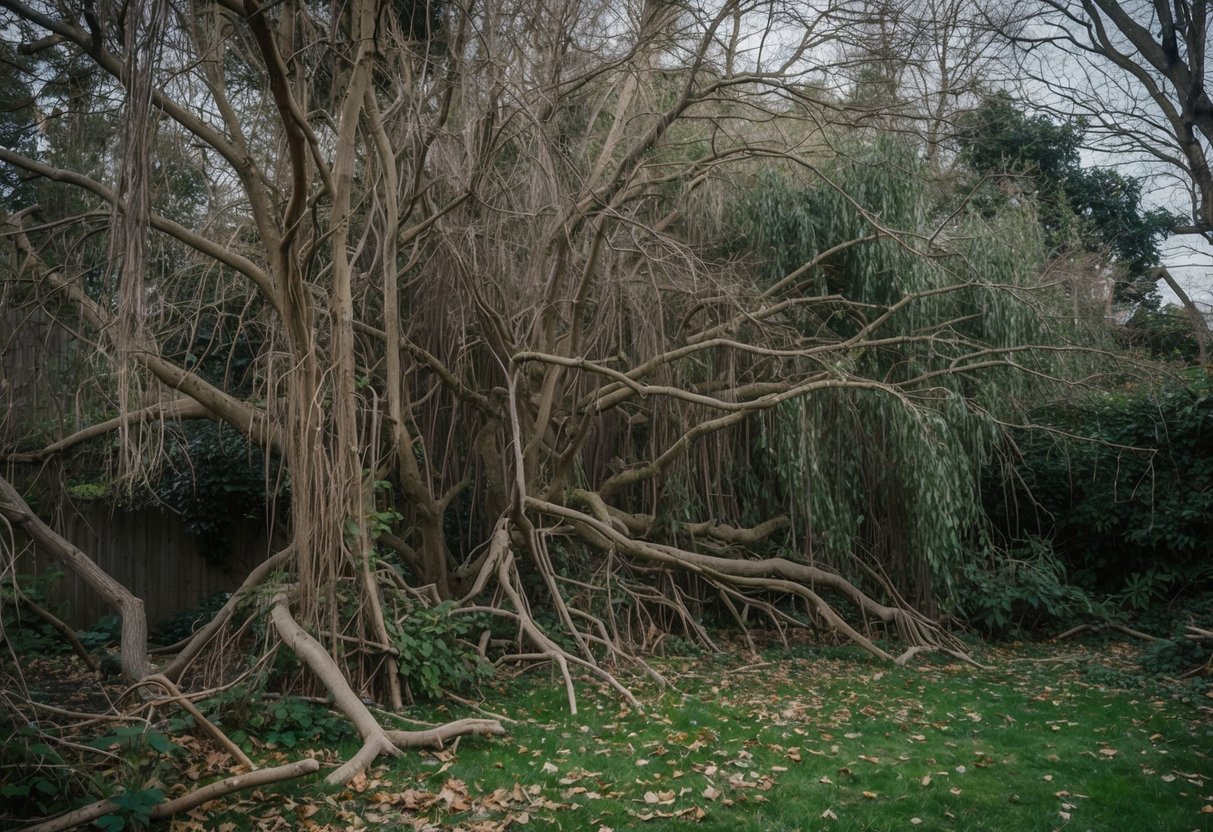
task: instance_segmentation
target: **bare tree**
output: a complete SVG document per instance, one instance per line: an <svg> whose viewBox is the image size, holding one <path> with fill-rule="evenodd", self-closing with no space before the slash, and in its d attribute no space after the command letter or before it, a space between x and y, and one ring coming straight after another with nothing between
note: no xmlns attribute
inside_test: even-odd
<svg viewBox="0 0 1213 832"><path fill-rule="evenodd" d="M1082 118L1090 126L1101 150L1130 159L1129 163L1155 177L1159 192L1175 191L1186 195L1187 220L1175 226L1173 233L1196 235L1213 244L1213 171L1210 167L1210 143L1213 139L1213 104L1209 96L1210 70L1207 63L1209 40L1208 4L1200 0L1123 2L1116 0L1046 0L1026 7L1018 31L1002 30L1018 46L1025 98L1050 106L1068 118ZM1159 273L1188 311L1206 363L1211 333L1207 321L1168 270Z"/></svg>

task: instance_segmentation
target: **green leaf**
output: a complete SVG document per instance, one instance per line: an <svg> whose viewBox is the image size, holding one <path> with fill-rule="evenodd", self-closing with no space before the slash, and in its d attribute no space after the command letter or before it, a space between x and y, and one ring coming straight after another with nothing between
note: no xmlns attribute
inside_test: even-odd
<svg viewBox="0 0 1213 832"><path fill-rule="evenodd" d="M105 832L120 832L127 827L127 819L123 814L117 813L111 813L93 821L94 825Z"/></svg>

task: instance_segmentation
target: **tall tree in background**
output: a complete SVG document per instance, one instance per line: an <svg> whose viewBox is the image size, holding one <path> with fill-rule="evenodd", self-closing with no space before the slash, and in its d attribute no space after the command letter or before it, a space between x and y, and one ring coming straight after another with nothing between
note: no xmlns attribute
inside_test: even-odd
<svg viewBox="0 0 1213 832"><path fill-rule="evenodd" d="M1081 165L1080 151L1086 128L1084 123L1056 122L1046 115L1030 115L1005 93L987 97L978 108L962 117L957 137L962 161L977 175L1017 178L1019 183L1006 186L1013 192L1034 197L1048 244L1056 255L1075 249L1100 252L1119 269L1109 301L1156 309L1158 304L1156 285L1160 256L1160 243L1180 219L1161 209L1146 209L1142 204L1141 181L1108 168Z"/></svg>
<svg viewBox="0 0 1213 832"><path fill-rule="evenodd" d="M1113 154L1123 154L1187 196L1186 219L1170 228L1173 233L1197 235L1207 243L1213 243L1213 170L1210 155L1213 138L1213 101L1209 98L1209 5L1201 0L1149 0L1131 3L1114 0L1044 0L1026 8L1021 30L1005 32L1020 48L1020 67L1030 98L1040 99L1032 90L1044 90L1066 118L1081 118L1101 140L1101 148ZM1210 338L1209 324L1184 290L1165 269L1159 273L1187 309L1201 347L1202 361L1207 361Z"/></svg>
<svg viewBox="0 0 1213 832"><path fill-rule="evenodd" d="M1004 34L1021 28L1021 2L963 2L959 0L872 0L865 5L868 15L847 30L844 72L854 83L853 102L871 108L871 114L897 121L899 129L921 137L924 157L933 169L941 173L954 162L954 138L958 128L958 117L974 109L994 81L1005 76L1013 51Z"/></svg>

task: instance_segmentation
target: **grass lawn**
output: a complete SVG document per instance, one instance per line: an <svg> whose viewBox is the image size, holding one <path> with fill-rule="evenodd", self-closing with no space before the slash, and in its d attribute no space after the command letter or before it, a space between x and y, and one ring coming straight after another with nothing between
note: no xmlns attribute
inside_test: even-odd
<svg viewBox="0 0 1213 832"><path fill-rule="evenodd" d="M848 648L796 648L746 662L738 658L668 659L659 665L677 689L661 691L651 682L635 687L646 709L636 713L597 683L581 682L578 715L570 715L559 681L536 671L490 692L484 706L519 719L506 738L465 740L447 751L413 753L375 768L342 789L309 783L284 785L276 795L247 795L205 815L176 821L176 829L363 829L565 830L688 829L764 832L768 830L1213 830L1213 699L1125 674L1132 646L1107 645L987 650L983 656L993 671L927 660L907 669L884 666ZM417 711L418 718L445 719L458 714Z"/></svg>

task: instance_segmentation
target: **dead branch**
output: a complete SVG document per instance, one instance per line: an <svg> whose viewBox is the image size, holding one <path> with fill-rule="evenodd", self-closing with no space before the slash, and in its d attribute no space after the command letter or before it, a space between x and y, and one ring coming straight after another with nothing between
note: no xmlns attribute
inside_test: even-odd
<svg viewBox="0 0 1213 832"><path fill-rule="evenodd" d="M288 561L292 553L292 548L288 547L276 553L252 570L241 585L207 624L187 641L183 649L166 664L162 670L163 675L172 680L179 681L184 671L203 648L229 621L239 606L260 583L276 570L282 568Z"/></svg>
<svg viewBox="0 0 1213 832"><path fill-rule="evenodd" d="M1056 636L1053 640L1058 641L1067 639L1085 632L1097 633L1107 630L1117 631L1134 638L1147 641L1162 641L1159 637L1115 623L1095 623L1076 626Z"/></svg>
<svg viewBox="0 0 1213 832"><path fill-rule="evenodd" d="M697 572L724 583L787 592L805 598L830 625L872 654L891 662L894 658L852 627L814 591L813 587L823 586L839 592L858 607L866 618L896 626L900 636L912 645L940 646L949 639L938 625L907 607L889 607L875 601L839 575L814 567L778 558L751 560L724 558L633 539L588 514L556 504L526 497L527 508L571 521L594 532L583 537L590 544L600 548L611 545L628 554L674 568Z"/></svg>
<svg viewBox="0 0 1213 832"><path fill-rule="evenodd" d="M287 765L254 771L216 781L179 797L161 803L150 810L149 817L153 820L170 817L235 792L296 778L315 772L321 767L316 759L305 759ZM120 806L109 800L102 800L43 822L20 828L17 832L59 832L87 824L105 815L121 811Z"/></svg>
<svg viewBox="0 0 1213 832"><path fill-rule="evenodd" d="M147 685L156 685L164 689L169 695L168 701L177 704L185 711L221 746L249 771L255 771L259 768L229 737L203 714L180 690L172 681L162 674L157 673L148 676L135 683L128 692Z"/></svg>

